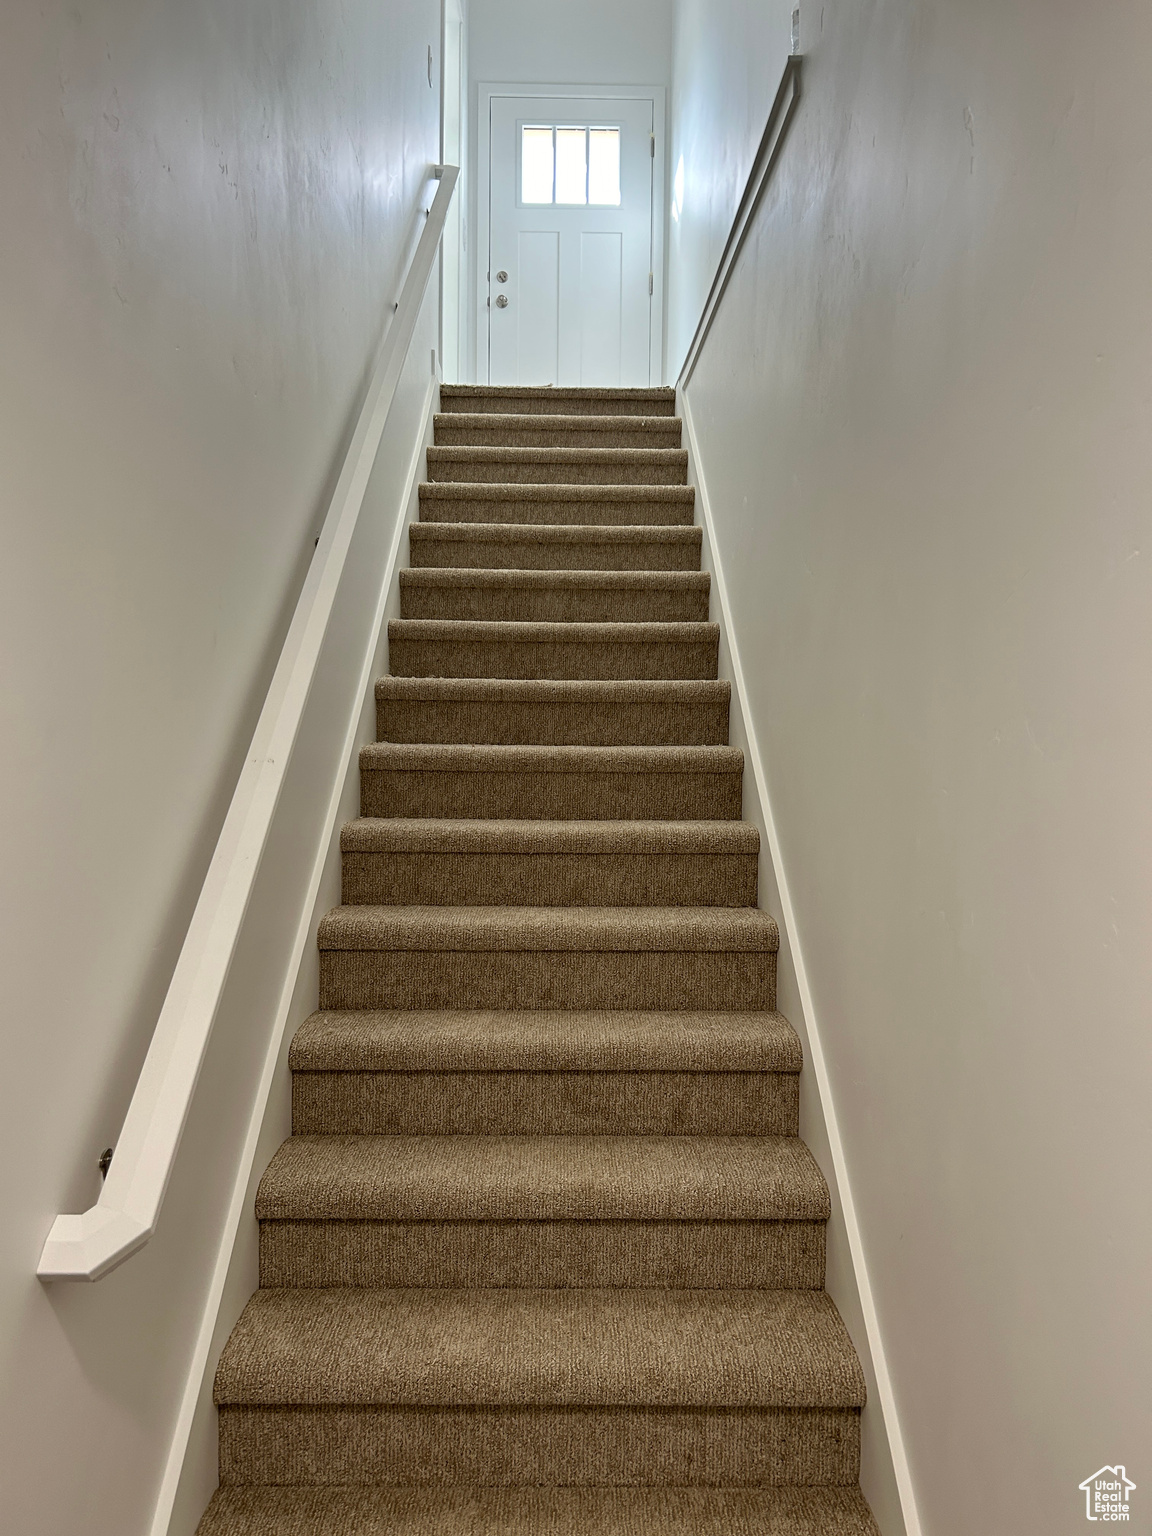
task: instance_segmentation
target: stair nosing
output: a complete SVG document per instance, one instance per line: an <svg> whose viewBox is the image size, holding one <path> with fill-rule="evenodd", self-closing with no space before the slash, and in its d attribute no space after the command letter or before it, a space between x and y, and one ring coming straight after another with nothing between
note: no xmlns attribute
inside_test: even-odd
<svg viewBox="0 0 1152 1536"><path fill-rule="evenodd" d="M651 680L436 678L415 678L386 674L375 681L376 700L403 698L410 701L476 701L490 699L560 702L605 702L630 703L644 700L706 706L730 701L731 683L721 679L657 679Z"/></svg>
<svg viewBox="0 0 1152 1536"><path fill-rule="evenodd" d="M682 504L695 503L695 487L682 485L600 484L549 482L509 482L423 481L418 486L419 499L424 500L468 500L617 501L656 502L669 499Z"/></svg>
<svg viewBox="0 0 1152 1536"><path fill-rule="evenodd" d="M743 1012L690 1010L674 1013L639 1010L430 1010L396 1011L376 1010L316 1010L297 1028L288 1053L292 1072L419 1072L712 1073L745 1072L798 1075L804 1056L799 1038L784 1016L775 1011ZM449 1067L443 1056L445 1038L459 1054ZM460 1046L462 1029L467 1043Z"/></svg>
<svg viewBox="0 0 1152 1536"><path fill-rule="evenodd" d="M710 574L706 572L613 570L459 567L443 566L439 567L409 567L399 573L401 587L490 588L502 589L520 587L535 590L602 590L627 592L666 591L697 593L710 591Z"/></svg>
<svg viewBox="0 0 1152 1536"><path fill-rule="evenodd" d="M697 524L542 524L417 522L409 524L409 536L418 540L453 542L467 540L474 542L591 543L624 544L650 543L697 544L702 543L702 530Z"/></svg>
<svg viewBox="0 0 1152 1536"><path fill-rule="evenodd" d="M320 952L525 953L641 954L646 953L776 953L780 934L775 919L757 907L574 907L392 906L341 905L328 912L318 925L317 944Z"/></svg>
<svg viewBox="0 0 1152 1536"><path fill-rule="evenodd" d="M342 853L421 853L528 856L532 855L706 857L756 857L760 844L759 832L751 823L738 821L598 821L583 819L547 820L451 818L396 818L360 817L344 824L341 831Z"/></svg>
<svg viewBox="0 0 1152 1536"><path fill-rule="evenodd" d="M503 461L529 464L536 463L579 464L611 464L626 463L687 465L688 451L683 448L646 448L552 447L481 445L432 445L427 450L429 462L497 463Z"/></svg>
<svg viewBox="0 0 1152 1536"><path fill-rule="evenodd" d="M255 1203L258 1221L675 1221L826 1222L830 1214L828 1186L813 1156L799 1136L719 1134L335 1134L293 1135L282 1143L261 1179Z"/></svg>
<svg viewBox="0 0 1152 1536"><path fill-rule="evenodd" d="M866 1397L862 1372L843 1323L827 1294L816 1290L692 1291L669 1289L312 1289L259 1290L249 1301L226 1346L215 1379L217 1405L363 1406L392 1403L416 1405L748 1408L766 1410L812 1407L858 1411Z"/></svg>
<svg viewBox="0 0 1152 1536"><path fill-rule="evenodd" d="M546 643L553 642L587 645L611 644L664 645L694 645L719 643L719 624L704 620L663 621L507 620L398 618L388 621L388 637L403 640L439 640L456 642Z"/></svg>
<svg viewBox="0 0 1152 1536"><path fill-rule="evenodd" d="M627 414L501 412L435 412L433 419L434 428L441 426L470 429L607 432L625 430L670 434L682 432L683 424L682 417L639 413ZM435 444L435 446L464 446Z"/></svg>
<svg viewBox="0 0 1152 1536"><path fill-rule="evenodd" d="M676 391L673 386L562 386L554 384L524 385L501 385L457 382L441 384L441 396L468 398L511 396L525 397L538 395L547 398L607 398L612 399L649 398L674 399Z"/></svg>
<svg viewBox="0 0 1152 1536"><path fill-rule="evenodd" d="M665 774L703 773L728 775L742 772L744 764L742 749L718 744L679 746L654 745L596 746L447 743L408 743L374 742L360 748L360 765L370 771L379 771L387 759L418 771L571 773L578 772Z"/></svg>

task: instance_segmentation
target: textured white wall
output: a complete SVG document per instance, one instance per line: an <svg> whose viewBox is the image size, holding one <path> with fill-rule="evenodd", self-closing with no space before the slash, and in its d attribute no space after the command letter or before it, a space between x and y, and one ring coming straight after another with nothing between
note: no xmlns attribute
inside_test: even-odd
<svg viewBox="0 0 1152 1536"><path fill-rule="evenodd" d="M827 0L804 17L804 96L767 197L690 389L728 586L924 1525L933 1536L1068 1536L1085 1528L1080 1482L1104 1463L1124 1462L1137 1485L1152 1485L1149 1179L1152 1087L1152 812L1149 808L1152 650L1152 285L1152 120L1147 111L1152 12L1145 0L1116 0L1106 16L1071 0ZM736 11L708 0L680 0L675 100L692 103L691 218L717 228L702 189L749 159L760 129L710 60L743 56ZM1148 1521L1152 1492L1136 1491L1133 1529Z"/></svg>
<svg viewBox="0 0 1152 1536"><path fill-rule="evenodd" d="M667 377L675 380L692 339L751 167L790 47L792 0L677 0L673 26L673 79L670 114L667 316ZM804 8L802 31L806 34L820 10L809 2Z"/></svg>
<svg viewBox="0 0 1152 1536"><path fill-rule="evenodd" d="M667 84L670 78L673 0L589 0L575 5L569 0L469 0L470 72L473 81L600 84Z"/></svg>
<svg viewBox="0 0 1152 1536"><path fill-rule="evenodd" d="M302 577L390 296L416 227L415 208L427 166L437 158L438 92L427 85L427 45L439 50L436 0L176 0L77 7L50 1L6 10L0 62L0 288L4 310L0 371L0 665L4 734L0 797L5 899L0 934L5 1019L2 1094L7 1166L0 1203L0 1467L5 1527L26 1536L121 1536L146 1530L214 1248L206 1241L180 1245L172 1217L146 1252L97 1286L41 1288L33 1272L54 1213L85 1208L96 1192L96 1155L115 1138Z"/></svg>

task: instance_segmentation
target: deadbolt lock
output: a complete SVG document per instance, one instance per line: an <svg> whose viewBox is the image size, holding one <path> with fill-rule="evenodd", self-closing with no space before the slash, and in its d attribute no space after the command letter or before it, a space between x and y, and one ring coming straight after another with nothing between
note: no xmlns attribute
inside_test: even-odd
<svg viewBox="0 0 1152 1536"><path fill-rule="evenodd" d="M502 293L496 297L496 305L498 308L503 309L507 307L509 302L507 295Z"/></svg>
<svg viewBox="0 0 1152 1536"><path fill-rule="evenodd" d="M508 279L508 273L504 270L499 270L496 275L496 280L500 283L505 283Z"/></svg>

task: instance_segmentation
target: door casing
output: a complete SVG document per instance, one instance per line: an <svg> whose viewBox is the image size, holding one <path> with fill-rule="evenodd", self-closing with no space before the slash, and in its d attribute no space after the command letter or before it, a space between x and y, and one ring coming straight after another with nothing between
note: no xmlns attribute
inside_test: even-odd
<svg viewBox="0 0 1152 1536"><path fill-rule="evenodd" d="M478 86L476 175L475 306L476 379L479 384L488 382L489 292L488 266L490 237L491 103L494 96L605 100L649 100L653 103L654 147L652 219L653 320L650 343L650 377L654 382L664 379L664 267L666 90L661 86L538 84L480 82Z"/></svg>

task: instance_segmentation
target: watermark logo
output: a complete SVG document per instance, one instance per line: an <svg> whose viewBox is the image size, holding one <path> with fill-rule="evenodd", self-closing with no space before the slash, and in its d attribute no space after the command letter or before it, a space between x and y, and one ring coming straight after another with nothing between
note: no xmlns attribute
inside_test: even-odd
<svg viewBox="0 0 1152 1536"><path fill-rule="evenodd" d="M1086 1501L1086 1519L1092 1521L1128 1522L1130 1518L1130 1495L1136 1486L1126 1475L1126 1469L1123 1465L1109 1466L1105 1465L1078 1486L1084 1492Z"/></svg>

